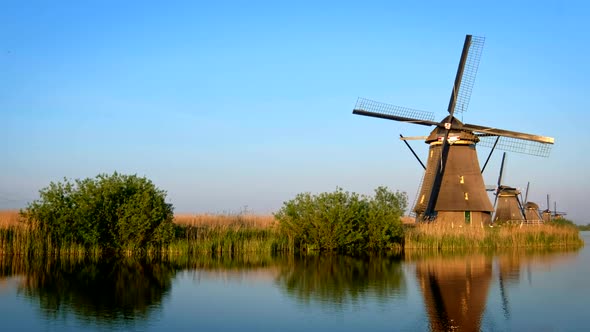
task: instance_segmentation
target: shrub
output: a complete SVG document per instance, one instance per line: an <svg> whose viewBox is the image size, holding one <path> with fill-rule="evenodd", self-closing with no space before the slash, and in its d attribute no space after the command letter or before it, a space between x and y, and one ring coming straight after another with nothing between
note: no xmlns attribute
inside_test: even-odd
<svg viewBox="0 0 590 332"><path fill-rule="evenodd" d="M396 242L401 242L403 235L401 216L407 205L407 197L405 193L393 192L384 187L380 187L375 190L375 197L360 196L355 193L344 192L340 187L333 192L314 195L307 193L298 194L293 200L284 202L283 206L274 216L278 220L281 233L289 238L290 246L300 249L336 250L341 251L376 250L384 249Z"/></svg>
<svg viewBox="0 0 590 332"><path fill-rule="evenodd" d="M115 172L111 175L102 174L93 179L76 180L73 182L66 179L62 182L52 183L40 191L40 198L30 203L22 213L27 223L46 236L53 246L59 247L74 244L111 250L134 249L144 249L149 245L161 246L168 243L173 237L173 206L165 202L166 193L158 188L148 179L134 175L123 175Z"/></svg>

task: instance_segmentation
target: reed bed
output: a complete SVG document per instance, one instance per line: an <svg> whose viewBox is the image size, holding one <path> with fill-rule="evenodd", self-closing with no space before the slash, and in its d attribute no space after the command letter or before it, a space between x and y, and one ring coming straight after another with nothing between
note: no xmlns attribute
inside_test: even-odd
<svg viewBox="0 0 590 332"><path fill-rule="evenodd" d="M247 253L261 253L292 252L296 250L279 228L278 223L272 215L241 214L199 214L191 215L187 214L175 215L174 220L176 226L174 239L168 246L146 249L149 255L233 255ZM506 225L493 227L477 225L430 223L424 224L406 225L404 233L403 249L456 250L514 248L567 247L581 247L584 243L575 227L553 224L546 224L530 226ZM41 254L64 255L101 255L101 248L87 248L74 244L55 246L44 236L20 221L19 212L14 211L0 211L0 254L37 255ZM123 254L130 256L135 254L134 249L126 249Z"/></svg>
<svg viewBox="0 0 590 332"><path fill-rule="evenodd" d="M194 226L198 227L209 226L250 227L255 228L267 228L276 226L277 222L274 216L270 214L266 215L257 215L249 213L235 213L213 214L205 213L207 214L178 214L174 216L174 223L181 226ZM13 226L23 226L22 219L18 210L0 210L0 228L5 228Z"/></svg>
<svg viewBox="0 0 590 332"><path fill-rule="evenodd" d="M206 227L216 226L239 227L246 227L259 229L273 227L277 225L277 222L273 215L257 215L246 213L240 213L236 214L179 214L174 216L174 223L181 226Z"/></svg>
<svg viewBox="0 0 590 332"><path fill-rule="evenodd" d="M574 227L546 224L529 226L513 225L505 225L492 227L477 225L457 225L438 223L431 223L427 224L418 224L412 227L408 227L405 233L404 249L424 249L455 250L475 248L486 248L490 249L528 247L578 247L583 246L583 241L580 237L578 230Z"/></svg>
<svg viewBox="0 0 590 332"><path fill-rule="evenodd" d="M230 254L251 252L262 253L269 253L287 250L287 240L279 234L277 222L272 215L257 215L241 213L239 214L198 214L193 215L183 214L174 216L175 230L174 240L166 247L156 247L148 248L145 253L149 255L175 255ZM53 245L48 239L34 230L28 225L20 221L19 211L1 211L0 216L0 254L16 254L25 255L41 253L59 255L101 255L101 248L88 248L75 244L69 244L58 246ZM131 256L135 254L135 249L122 249L122 255Z"/></svg>
<svg viewBox="0 0 590 332"><path fill-rule="evenodd" d="M0 210L0 228L6 228L11 227L18 226L22 225L21 218L18 210Z"/></svg>

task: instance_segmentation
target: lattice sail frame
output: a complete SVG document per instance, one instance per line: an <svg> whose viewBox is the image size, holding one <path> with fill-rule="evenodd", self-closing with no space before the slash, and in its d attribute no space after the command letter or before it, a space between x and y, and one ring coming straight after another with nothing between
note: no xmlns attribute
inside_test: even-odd
<svg viewBox="0 0 590 332"><path fill-rule="evenodd" d="M525 154L542 157L548 157L550 153L553 144L549 144L521 139L509 137L500 136L497 144L495 148L504 151L520 153ZM476 131L475 134L479 136L480 141L476 146L493 148L495 141L498 136L486 135L488 134L479 135Z"/></svg>
<svg viewBox="0 0 590 332"><path fill-rule="evenodd" d="M421 120L434 121L434 113L432 112L417 110L405 107L398 106L380 102L364 98L359 97L356 104L355 109L364 110L401 117L418 119Z"/></svg>
<svg viewBox="0 0 590 332"><path fill-rule="evenodd" d="M472 36L464 69L461 84L457 96L454 113L462 113L467 111L469 104L472 91L479 65L483 48L485 41L485 37Z"/></svg>

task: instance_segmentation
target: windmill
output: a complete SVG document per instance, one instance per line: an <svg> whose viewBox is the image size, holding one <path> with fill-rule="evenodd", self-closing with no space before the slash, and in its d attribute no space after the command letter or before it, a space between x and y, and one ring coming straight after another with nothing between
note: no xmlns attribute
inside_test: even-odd
<svg viewBox="0 0 590 332"><path fill-rule="evenodd" d="M554 205L554 207L553 212L550 208L550 197L548 193L547 196L547 209L542 212L543 221L548 222L554 219L558 219L563 218L563 216L567 214L566 212L557 211L557 204L555 200Z"/></svg>
<svg viewBox="0 0 590 332"><path fill-rule="evenodd" d="M493 223L500 222L523 222L525 219L523 207L519 198L520 191L516 188L504 185L502 185L502 178L503 176L506 152L504 152L502 159L495 195L494 205L495 211L493 219Z"/></svg>
<svg viewBox="0 0 590 332"><path fill-rule="evenodd" d="M462 123L453 115L467 109L485 38L466 35L460 61L447 110L449 115L439 122L434 121L434 115L430 113L359 98L352 114L368 116L434 127L425 140L429 147L428 158L417 201L413 209L419 220L427 221L436 219L438 222L463 220L467 222L490 222L493 207L487 195L475 147L479 141L481 145L492 147L491 154L497 145L500 149L542 156L548 156L553 138L522 133L483 126Z"/></svg>
<svg viewBox="0 0 590 332"><path fill-rule="evenodd" d="M528 196L530 181L527 185L524 201L524 210L525 218L528 223L539 223L543 222L543 220L540 214L538 204L531 202L528 201Z"/></svg>

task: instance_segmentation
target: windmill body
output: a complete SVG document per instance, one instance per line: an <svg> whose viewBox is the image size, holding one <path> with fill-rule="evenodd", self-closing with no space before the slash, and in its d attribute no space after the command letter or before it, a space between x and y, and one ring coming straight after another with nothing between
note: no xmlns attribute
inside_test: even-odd
<svg viewBox="0 0 590 332"><path fill-rule="evenodd" d="M485 189L485 185L481 173L475 146L479 139L472 132L451 130L448 139L450 143L445 171L442 176L439 194L435 207L438 221L450 221L465 220L469 222L489 222L493 208ZM423 215L427 208L428 199L432 194L433 185L435 181L437 165L441 159L442 143L445 134L444 129L437 127L430 134L425 142L430 145L427 164L422 185L420 189L418 199L414 208L415 215ZM451 121L458 125L462 125L456 118L448 119L442 121Z"/></svg>
<svg viewBox="0 0 590 332"><path fill-rule="evenodd" d="M498 191L497 196L497 206L494 217L494 222L521 222L525 221L525 216L523 213L523 208L518 197L520 193L518 189L506 186L501 186Z"/></svg>
<svg viewBox="0 0 590 332"><path fill-rule="evenodd" d="M539 205L533 202L526 202L524 207L526 220L531 223L539 223L543 221L543 219L539 211Z"/></svg>
<svg viewBox="0 0 590 332"><path fill-rule="evenodd" d="M465 124L454 117L454 112L462 112L467 109L484 42L484 38L467 35L464 44L447 111L449 115L440 122L435 122L432 113L420 111L359 98L353 112L355 114L427 126L435 126L425 141L430 147L424 175L415 206L413 208L419 221L482 222L490 222L492 213L494 209L487 195L475 147L478 144L494 148L498 145L501 149L542 156L547 156L554 139L549 137L528 134L479 125ZM495 140L492 146L490 139Z"/></svg>
<svg viewBox="0 0 590 332"><path fill-rule="evenodd" d="M525 221L525 213L523 207L519 198L520 192L518 189L502 184L503 173L505 168L504 166L506 157L506 153L504 152L502 159L495 195L496 195L494 204L495 208L495 212L493 220L495 222L516 222L520 223Z"/></svg>

